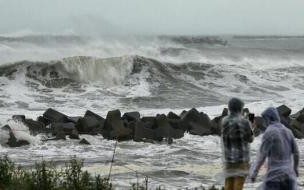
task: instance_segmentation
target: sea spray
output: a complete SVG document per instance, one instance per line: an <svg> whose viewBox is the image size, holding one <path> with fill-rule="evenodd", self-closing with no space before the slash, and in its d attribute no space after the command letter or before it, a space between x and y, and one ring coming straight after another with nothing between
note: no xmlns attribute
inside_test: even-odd
<svg viewBox="0 0 304 190"><path fill-rule="evenodd" d="M41 136L34 136L30 134L29 128L22 123L22 122L11 120L10 119L7 123L10 127L13 133L18 140L25 140L31 144L36 144L41 143Z"/></svg>

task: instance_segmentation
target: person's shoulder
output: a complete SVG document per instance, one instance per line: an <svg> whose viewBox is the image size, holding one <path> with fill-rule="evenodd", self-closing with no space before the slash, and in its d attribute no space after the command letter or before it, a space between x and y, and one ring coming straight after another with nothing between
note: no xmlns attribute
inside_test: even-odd
<svg viewBox="0 0 304 190"><path fill-rule="evenodd" d="M240 118L240 120L241 124L245 127L250 127L250 121L249 120L244 118Z"/></svg>
<svg viewBox="0 0 304 190"><path fill-rule="evenodd" d="M269 125L266 129L264 133L263 134L263 138L268 137L266 138L276 136L276 134L280 133L278 129L278 128L273 125Z"/></svg>

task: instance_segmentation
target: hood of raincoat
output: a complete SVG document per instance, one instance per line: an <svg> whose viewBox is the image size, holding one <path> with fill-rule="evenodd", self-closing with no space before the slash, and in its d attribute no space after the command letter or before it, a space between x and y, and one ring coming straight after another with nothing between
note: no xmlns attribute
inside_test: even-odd
<svg viewBox="0 0 304 190"><path fill-rule="evenodd" d="M228 103L228 108L231 113L241 113L242 110L244 106L244 102L238 98L232 98Z"/></svg>
<svg viewBox="0 0 304 190"><path fill-rule="evenodd" d="M280 122L280 117L278 112L276 108L272 107L267 108L262 114L261 114L264 119L270 123Z"/></svg>

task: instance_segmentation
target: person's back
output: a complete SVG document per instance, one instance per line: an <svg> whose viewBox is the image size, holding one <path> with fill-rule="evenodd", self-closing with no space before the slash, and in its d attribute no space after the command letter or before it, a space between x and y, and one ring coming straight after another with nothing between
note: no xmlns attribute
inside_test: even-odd
<svg viewBox="0 0 304 190"><path fill-rule="evenodd" d="M230 114L224 118L223 117L221 128L222 126L222 146L224 170L226 179L225 180L225 190L237 190L242 189L247 174L248 174L250 158L250 148L249 144L253 139L253 133L251 129L249 121L241 117L241 112L244 105L242 101L236 98L232 98L228 103L228 107Z"/></svg>
<svg viewBox="0 0 304 190"><path fill-rule="evenodd" d="M222 126L222 136L224 152L224 162L226 163L230 163L249 162L250 160L250 142L252 142L253 138L252 132L248 120L244 119L239 115L235 114L232 114L223 119Z"/></svg>
<svg viewBox="0 0 304 190"><path fill-rule="evenodd" d="M293 150L292 151L291 143L293 139L291 132L286 127L279 123L275 123L277 124L271 125L269 126L264 135L268 140L266 140L266 146L269 146L268 151L268 167L271 171L268 172L274 172L278 174L278 172L284 172L290 170L290 172L293 168L291 166L292 162L291 158Z"/></svg>
<svg viewBox="0 0 304 190"><path fill-rule="evenodd" d="M255 178L257 174L259 169L264 162L266 158L268 159L267 172L265 176L264 185L264 189L289 190L296 189L296 179L295 181L297 171L299 154L297 146L293 136L292 132L282 124L280 122L278 114L275 108L268 108L262 115L268 122L268 126L263 136L259 154L258 159L256 163L253 168L253 172L252 177Z"/></svg>

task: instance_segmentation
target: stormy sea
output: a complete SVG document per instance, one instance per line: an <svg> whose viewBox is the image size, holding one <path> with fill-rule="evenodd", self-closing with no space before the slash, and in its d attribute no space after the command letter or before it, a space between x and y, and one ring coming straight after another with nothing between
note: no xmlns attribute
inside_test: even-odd
<svg viewBox="0 0 304 190"><path fill-rule="evenodd" d="M18 137L29 141L30 145L14 148L10 148L5 145L9 135L1 130L0 137L0 155L7 155L18 164L25 166L31 166L42 160L52 160L60 165L74 156L83 160L86 169L92 173L106 175L108 174L113 152L115 141L105 139L101 136L80 135L89 141L91 145L79 145L78 140L41 141L42 135L31 135L27 127L22 124L10 120L12 115L19 114L35 119L47 109L52 108L71 116L82 116L87 109L105 117L108 111L118 109L122 112L138 111L144 116L154 116L160 113L166 114L171 111L177 113L194 108L207 114L212 118L220 115L231 97L241 97L250 111L258 115L269 106L287 105L294 113L304 108L304 37L274 36L135 36L95 37L68 35L24 34L26 35L0 35L0 126L10 123ZM194 188L202 185L209 186L213 184L222 185L221 170L221 142L218 136L201 136L186 134L183 138L174 140L172 144L162 143L151 143L128 141L118 142L117 146L111 179L118 189L122 189L137 181L136 175L141 182L145 175L150 176L149 183L151 187L160 185L167 189L177 189ZM253 161L262 137L258 136L251 145L252 159ZM304 171L303 158L301 155L299 185L304 185ZM245 189L254 189L261 184L261 176L254 185L248 181L245 185ZM304 140L297 140L301 152L304 152ZM265 169L261 169L260 176L265 173Z"/></svg>

